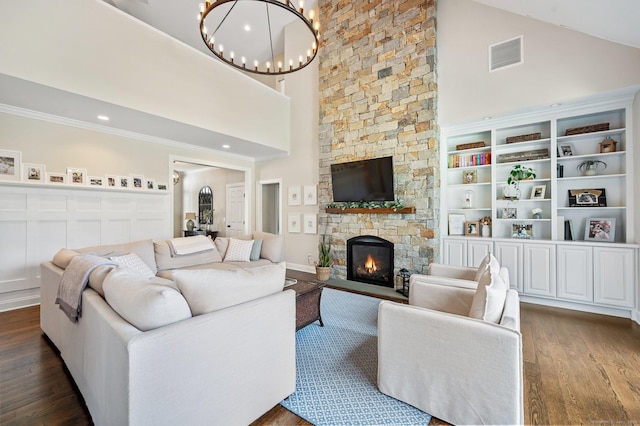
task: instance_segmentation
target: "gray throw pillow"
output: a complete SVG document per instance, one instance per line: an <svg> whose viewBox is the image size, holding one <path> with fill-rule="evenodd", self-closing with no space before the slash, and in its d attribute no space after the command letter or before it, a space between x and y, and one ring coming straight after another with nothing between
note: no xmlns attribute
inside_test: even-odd
<svg viewBox="0 0 640 426"><path fill-rule="evenodd" d="M259 260L263 241L262 239L256 239L254 241L250 256L250 260L252 261Z"/></svg>

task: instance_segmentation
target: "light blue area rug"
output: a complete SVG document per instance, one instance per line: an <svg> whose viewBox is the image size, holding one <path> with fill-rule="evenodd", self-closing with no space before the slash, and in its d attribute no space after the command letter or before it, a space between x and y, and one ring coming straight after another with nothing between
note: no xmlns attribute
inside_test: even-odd
<svg viewBox="0 0 640 426"><path fill-rule="evenodd" d="M296 392L280 403L284 407L317 426L341 425L427 425L431 418L428 414L381 393L377 388L377 310L380 299L324 288L321 301L321 313L325 327L320 327L318 321L296 332L297 370Z"/></svg>

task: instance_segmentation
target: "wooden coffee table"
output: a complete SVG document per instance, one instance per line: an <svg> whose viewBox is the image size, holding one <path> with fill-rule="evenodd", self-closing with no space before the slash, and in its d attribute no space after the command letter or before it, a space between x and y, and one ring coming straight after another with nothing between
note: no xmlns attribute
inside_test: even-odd
<svg viewBox="0 0 640 426"><path fill-rule="evenodd" d="M297 283L289 286L284 287L284 290L293 289L296 293L296 331L318 320L321 326L323 326L320 309L320 304L322 291L324 284L311 281L307 281L298 279Z"/></svg>

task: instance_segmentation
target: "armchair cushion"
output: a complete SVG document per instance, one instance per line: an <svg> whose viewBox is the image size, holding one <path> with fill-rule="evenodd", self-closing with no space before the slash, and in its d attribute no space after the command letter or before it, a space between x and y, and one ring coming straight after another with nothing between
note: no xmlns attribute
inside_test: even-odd
<svg viewBox="0 0 640 426"><path fill-rule="evenodd" d="M480 276L469 313L469 317L497 323L501 320L508 288L508 283L500 276L500 266L497 261L491 254L489 260L483 272Z"/></svg>

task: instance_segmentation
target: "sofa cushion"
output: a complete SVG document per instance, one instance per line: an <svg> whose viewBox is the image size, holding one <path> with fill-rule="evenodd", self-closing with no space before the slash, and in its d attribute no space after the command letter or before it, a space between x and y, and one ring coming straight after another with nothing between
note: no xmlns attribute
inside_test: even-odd
<svg viewBox="0 0 640 426"><path fill-rule="evenodd" d="M57 266L63 269L66 269L72 259L80 254L78 251L66 248L62 248L53 256L52 262Z"/></svg>
<svg viewBox="0 0 640 426"><path fill-rule="evenodd" d="M500 267L497 261L494 257L485 269L479 280L469 313L469 317L485 320L495 323L499 323L503 312L507 291L507 285L500 275Z"/></svg>
<svg viewBox="0 0 640 426"><path fill-rule="evenodd" d="M263 241L260 256L260 258L266 259L272 262L277 263L284 261L284 236L280 235L262 232L256 232L252 235L254 239L262 239Z"/></svg>
<svg viewBox="0 0 640 426"><path fill-rule="evenodd" d="M155 274L140 258L136 253L129 253L129 254L118 256L113 256L108 259L113 260L116 264L134 269L142 275L147 279L153 278Z"/></svg>
<svg viewBox="0 0 640 426"><path fill-rule="evenodd" d="M230 239L226 237L217 237L214 241L214 243L221 257L224 258L226 254L227 248L228 250L229 241Z"/></svg>
<svg viewBox="0 0 640 426"><path fill-rule="evenodd" d="M186 255L182 255L172 256L170 247L167 241L153 243L155 255L155 260L157 264L157 270L159 271L175 269L190 266L215 262L221 262L222 259L215 245L211 243L212 250Z"/></svg>
<svg viewBox="0 0 640 426"><path fill-rule="evenodd" d="M103 285L105 299L115 312L135 327L142 331L147 331L192 317L189 306L182 295L175 289L167 285L151 282L136 271L130 268L119 266L111 271L105 279Z"/></svg>
<svg viewBox="0 0 640 426"><path fill-rule="evenodd" d="M250 261L255 261L260 259L260 255L262 246L263 239L255 239L254 241L253 239L253 244L252 249L250 255Z"/></svg>
<svg viewBox="0 0 640 426"><path fill-rule="evenodd" d="M224 258L224 262L249 262L250 260L252 250L254 241L252 240L244 240L233 238L231 238Z"/></svg>
<svg viewBox="0 0 640 426"><path fill-rule="evenodd" d="M199 270L179 270L173 271L173 278L190 307L193 315L199 315L225 308L276 293L283 290L286 271L286 264L282 263L246 269L239 268L230 270L207 269Z"/></svg>
<svg viewBox="0 0 640 426"><path fill-rule="evenodd" d="M105 257L119 256L131 253L136 253L145 264L151 269L154 274L157 272L156 262L154 254L154 249L153 240L147 240L135 241L126 243L88 247L76 250L81 253L90 253L98 256Z"/></svg>

